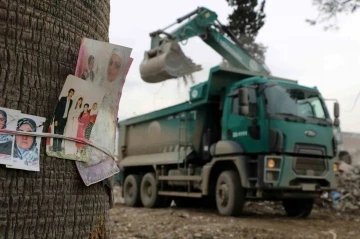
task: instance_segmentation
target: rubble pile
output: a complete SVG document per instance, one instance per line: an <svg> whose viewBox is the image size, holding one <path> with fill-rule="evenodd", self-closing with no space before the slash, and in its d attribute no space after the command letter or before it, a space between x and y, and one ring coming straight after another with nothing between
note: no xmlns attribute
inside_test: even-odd
<svg viewBox="0 0 360 239"><path fill-rule="evenodd" d="M338 189L330 193L325 193L321 196L321 200L316 204L323 207L324 207L333 209L337 211L348 212L355 212L359 211L360 207L360 165L350 165L342 161L339 168L340 172L338 184Z"/></svg>

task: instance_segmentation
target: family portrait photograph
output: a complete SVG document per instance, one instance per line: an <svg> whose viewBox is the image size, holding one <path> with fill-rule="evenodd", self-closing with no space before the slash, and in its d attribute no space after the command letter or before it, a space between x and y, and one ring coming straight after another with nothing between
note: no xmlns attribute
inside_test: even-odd
<svg viewBox="0 0 360 239"><path fill-rule="evenodd" d="M49 131L52 133L74 138L89 139L94 125L97 120L98 114L100 108L105 94L104 90L100 87L87 81L81 79L72 75L69 75L66 80L57 104L54 111ZM54 138L51 140L47 140L47 155L67 159L83 161L84 160L84 144L64 139Z"/></svg>
<svg viewBox="0 0 360 239"><path fill-rule="evenodd" d="M84 82L90 83L97 87L101 87L106 92L98 112L97 121L93 126L91 135L89 139L93 142L105 148L113 153L115 149L115 140L117 117L119 102L124 82L132 61L130 57L132 49L127 47L106 43L91 39L83 38L80 48L78 58L75 75ZM86 147L86 155L90 158L90 162L98 162L101 155L96 154L102 154L102 152L91 147Z"/></svg>
<svg viewBox="0 0 360 239"><path fill-rule="evenodd" d="M20 135L14 135L14 142L12 152L12 161L11 165L6 165L7 168L13 168L31 171L40 171L40 149L41 137L30 136ZM43 117L25 114L21 114L18 118L16 122L16 131L33 132L43 132L43 123L47 120Z"/></svg>
<svg viewBox="0 0 360 239"><path fill-rule="evenodd" d="M13 142L14 136L9 134L1 134L0 132L0 164L12 164L12 156L11 158L12 152ZM0 129L14 130L16 129L17 121L18 118L21 113L20 111L0 107Z"/></svg>

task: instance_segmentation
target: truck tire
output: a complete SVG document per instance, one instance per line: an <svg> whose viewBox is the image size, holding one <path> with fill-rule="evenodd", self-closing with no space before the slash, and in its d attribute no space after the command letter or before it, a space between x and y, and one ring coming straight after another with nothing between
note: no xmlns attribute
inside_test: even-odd
<svg viewBox="0 0 360 239"><path fill-rule="evenodd" d="M314 199L286 199L284 200L283 201L283 206L288 216L294 218L304 218L308 217L311 213L313 207L314 201Z"/></svg>
<svg viewBox="0 0 360 239"><path fill-rule="evenodd" d="M141 201L144 207L150 208L154 208L162 206L161 204L165 203L164 202L164 198L159 196L156 181L155 174L153 173L146 173L142 179L141 183L140 192Z"/></svg>
<svg viewBox="0 0 360 239"><path fill-rule="evenodd" d="M124 185L124 197L125 205L127 206L134 207L141 206L140 191L140 187L141 179L140 175L130 174L125 178Z"/></svg>
<svg viewBox="0 0 360 239"><path fill-rule="evenodd" d="M216 189L215 200L216 198L216 204L219 214L225 216L237 216L241 213L245 200L244 190L241 184L241 181L238 173L235 171L229 170L231 171L223 171L219 176L217 180Z"/></svg>

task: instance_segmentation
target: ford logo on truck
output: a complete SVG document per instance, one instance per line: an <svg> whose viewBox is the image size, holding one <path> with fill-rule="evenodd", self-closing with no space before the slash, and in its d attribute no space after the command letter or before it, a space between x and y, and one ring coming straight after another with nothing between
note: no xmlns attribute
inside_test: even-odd
<svg viewBox="0 0 360 239"><path fill-rule="evenodd" d="M304 132L306 136L311 137L315 137L316 135L317 134L313 131L311 130L307 130Z"/></svg>

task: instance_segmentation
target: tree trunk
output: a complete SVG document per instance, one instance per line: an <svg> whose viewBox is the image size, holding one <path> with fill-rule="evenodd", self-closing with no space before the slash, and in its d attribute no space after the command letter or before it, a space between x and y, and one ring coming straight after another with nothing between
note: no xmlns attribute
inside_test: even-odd
<svg viewBox="0 0 360 239"><path fill-rule="evenodd" d="M110 8L110 0L97 1L85 0L0 0L0 106L20 110L24 113L46 117L49 120L52 115L56 105L63 85L68 74L74 74L81 37L85 37L108 42L108 32ZM0 238L106 238L109 203L109 190L100 183L87 187L82 181L77 171L74 161L48 157L45 153L45 140L43 137L41 147L40 172L31 172L13 169L7 169L4 165L0 165ZM50 122L46 121L44 129L48 128Z"/></svg>

